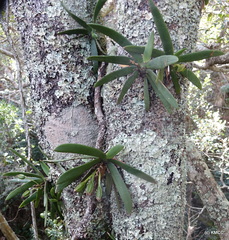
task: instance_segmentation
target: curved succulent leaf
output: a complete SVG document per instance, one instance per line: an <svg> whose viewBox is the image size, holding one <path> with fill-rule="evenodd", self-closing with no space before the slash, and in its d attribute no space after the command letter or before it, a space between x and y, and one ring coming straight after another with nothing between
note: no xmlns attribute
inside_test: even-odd
<svg viewBox="0 0 229 240"><path fill-rule="evenodd" d="M164 55L165 55L165 52L161 50L155 49L153 49L151 57L154 58Z"/></svg>
<svg viewBox="0 0 229 240"><path fill-rule="evenodd" d="M196 61L209 58L219 56L224 54L224 53L220 51L208 50L203 50L205 51L201 51L187 54L180 56L179 57L179 62L189 62Z"/></svg>
<svg viewBox="0 0 229 240"><path fill-rule="evenodd" d="M124 96L127 92L128 90L131 86L135 80L138 76L139 75L137 71L134 71L133 75L130 76L126 81L123 86L117 102L119 104L122 100Z"/></svg>
<svg viewBox="0 0 229 240"><path fill-rule="evenodd" d="M67 9L63 3L62 1L61 4L63 7L72 18L80 25L84 28L88 30L90 33L92 30L90 26L88 26L88 25L84 20L80 18L75 15L70 11Z"/></svg>
<svg viewBox="0 0 229 240"><path fill-rule="evenodd" d="M130 58L125 56L105 56L101 55L99 56L92 56L88 57L89 60L100 61L100 62L113 63L127 65L132 65L134 64L130 62L134 60Z"/></svg>
<svg viewBox="0 0 229 240"><path fill-rule="evenodd" d="M145 47L145 46L128 45L123 48L129 53L132 54L134 53L135 55L136 53L141 55L142 54L144 53Z"/></svg>
<svg viewBox="0 0 229 240"><path fill-rule="evenodd" d="M156 6L152 0L149 0L150 7L154 20L156 26L162 42L163 48L165 52L165 54L172 55L173 55L173 46L171 38L167 27L161 14L159 10Z"/></svg>
<svg viewBox="0 0 229 240"><path fill-rule="evenodd" d="M168 66L177 62L178 62L179 58L173 55L163 55L158 57L157 57L153 59L146 63L146 67L152 69L162 69Z"/></svg>
<svg viewBox="0 0 229 240"><path fill-rule="evenodd" d="M130 193L127 187L122 178L117 169L113 163L108 163L108 167L110 171L113 181L118 192L124 204L126 211L130 214L132 210L132 201Z"/></svg>
<svg viewBox="0 0 229 240"><path fill-rule="evenodd" d="M148 81L146 77L144 80L144 99L145 107L146 111L149 111L150 105L150 99L149 90Z"/></svg>
<svg viewBox="0 0 229 240"><path fill-rule="evenodd" d="M108 172L106 172L106 178L105 182L106 194L109 195L110 195L112 189L113 181L110 173Z"/></svg>
<svg viewBox="0 0 229 240"><path fill-rule="evenodd" d="M147 72L147 77L155 92L162 102L167 111L170 113L172 112L173 108L178 108L178 105L176 100L166 87L164 85L161 81L156 81L156 76L154 72L152 70L148 69Z"/></svg>
<svg viewBox="0 0 229 240"><path fill-rule="evenodd" d="M149 182L153 183L157 183L157 181L149 175L129 165L117 160L113 159L111 159L110 162L115 163L113 164L117 165L126 171L132 174Z"/></svg>
<svg viewBox="0 0 229 240"><path fill-rule="evenodd" d="M187 50L187 48L183 48L183 49L178 50L174 55L178 57L185 51Z"/></svg>
<svg viewBox="0 0 229 240"><path fill-rule="evenodd" d="M109 150L106 154L106 158L109 159L113 158L115 156L121 151L123 150L124 146L122 145L117 145L115 146L110 149Z"/></svg>
<svg viewBox="0 0 229 240"><path fill-rule="evenodd" d="M98 1L95 7L93 17L93 22L95 23L99 14L100 11L106 2L108 0L98 0Z"/></svg>
<svg viewBox="0 0 229 240"><path fill-rule="evenodd" d="M43 182L43 180L41 179L36 178L38 179L33 179L33 181L31 181L22 185L19 187L10 192L6 198L6 200L9 200L19 194L21 194L31 187L36 184L39 184Z"/></svg>
<svg viewBox="0 0 229 240"><path fill-rule="evenodd" d="M78 35L82 34L80 35L88 35L89 33L89 31L85 29L83 29L77 28L79 29L75 29L63 31L58 33L58 35L64 35L62 34L73 35L74 34Z"/></svg>
<svg viewBox="0 0 229 240"><path fill-rule="evenodd" d="M154 32L152 32L145 47L143 55L143 61L146 62L147 62L151 59L152 53L154 46Z"/></svg>
<svg viewBox="0 0 229 240"><path fill-rule="evenodd" d="M191 71L187 69L185 69L179 73L184 77L185 77L197 87L200 89L202 89L202 86L200 81L198 77Z"/></svg>
<svg viewBox="0 0 229 240"><path fill-rule="evenodd" d="M98 31L104 34L112 39L121 46L124 47L128 45L132 45L132 43L125 37L123 35L112 29L99 24L88 24L89 26Z"/></svg>
<svg viewBox="0 0 229 240"><path fill-rule="evenodd" d="M36 174L32 173L22 172L6 172L8 173L3 173L3 176L12 176L23 175L27 177L31 177L40 178L42 179L41 175Z"/></svg>
<svg viewBox="0 0 229 240"><path fill-rule="evenodd" d="M63 144L58 146L54 151L58 152L73 153L81 154L89 156L100 157L98 158L106 159L106 155L100 150L96 148L91 147L84 145L78 144L74 144L68 143L70 144Z"/></svg>
<svg viewBox="0 0 229 240"><path fill-rule="evenodd" d="M19 205L19 208L21 208L25 206L31 202L36 200L37 195L37 191L32 194Z"/></svg>
<svg viewBox="0 0 229 240"><path fill-rule="evenodd" d="M123 68L119 70L112 72L109 74L105 76L97 82L96 83L94 86L97 87L109 82L117 78L128 75L128 74L132 73L135 68L136 67L126 67L124 68Z"/></svg>
<svg viewBox="0 0 229 240"><path fill-rule="evenodd" d="M74 181L78 179L88 170L95 165L101 161L100 159L96 159L80 166L73 168L67 171L60 176L57 181L56 188L56 192L60 192L61 191L70 184Z"/></svg>

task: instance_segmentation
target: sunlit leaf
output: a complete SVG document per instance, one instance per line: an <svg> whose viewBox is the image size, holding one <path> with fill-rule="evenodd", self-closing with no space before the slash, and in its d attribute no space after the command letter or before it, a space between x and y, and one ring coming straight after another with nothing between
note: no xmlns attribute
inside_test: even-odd
<svg viewBox="0 0 229 240"><path fill-rule="evenodd" d="M114 164L109 162L108 165L108 167L109 169L113 180L116 188L124 204L126 211L130 214L132 210L132 201L131 196L127 187L118 171Z"/></svg>
<svg viewBox="0 0 229 240"><path fill-rule="evenodd" d="M144 99L145 107L146 111L149 111L150 105L150 99L149 90L148 81L146 77L144 80Z"/></svg>
<svg viewBox="0 0 229 240"><path fill-rule="evenodd" d="M10 192L6 198L6 200L9 200L14 197L18 195L19 194L21 194L34 185L38 184L44 181L41 179L37 179L35 180L34 180L24 184Z"/></svg>
<svg viewBox="0 0 229 240"><path fill-rule="evenodd" d="M121 151L123 150L124 146L122 145L116 145L110 149L109 150L106 154L106 158L109 159L113 158L115 156Z"/></svg>
<svg viewBox="0 0 229 240"><path fill-rule="evenodd" d="M126 171L140 178L152 183L157 183L156 180L149 175L129 165L117 160L113 159L111 159L110 162L115 163L113 164L117 165Z"/></svg>
<svg viewBox="0 0 229 240"><path fill-rule="evenodd" d="M134 60L130 58L125 56L105 56L101 55L99 56L92 56L88 57L89 60L100 61L100 62L113 63L127 65L132 65L134 64L130 62Z"/></svg>
<svg viewBox="0 0 229 240"><path fill-rule="evenodd" d="M101 161L100 159L96 159L80 166L73 168L67 171L60 176L57 181L56 188L56 192L62 191L62 190L74 181L78 179L88 170L95 165Z"/></svg>
<svg viewBox="0 0 229 240"><path fill-rule="evenodd" d="M159 10L156 6L152 0L149 0L150 7L154 20L156 26L162 42L163 48L165 52L165 54L172 55L173 55L173 46L171 38L167 27L161 14Z"/></svg>
<svg viewBox="0 0 229 240"><path fill-rule="evenodd" d="M98 1L95 7L93 17L93 22L95 23L97 19L99 13L102 8L106 2L108 0L98 0Z"/></svg>
<svg viewBox="0 0 229 240"><path fill-rule="evenodd" d="M147 62L151 59L152 53L154 46L154 32L152 32L145 47L143 55L143 61L146 62Z"/></svg>
<svg viewBox="0 0 229 240"><path fill-rule="evenodd" d="M99 172L98 179L97 188L96 193L96 197L97 201L101 201L102 197L102 193L101 180L101 172Z"/></svg>
<svg viewBox="0 0 229 240"><path fill-rule="evenodd" d="M198 77L191 71L187 69L184 70L179 73L184 77L185 77L197 87L200 89L202 89L202 86L200 81Z"/></svg>
<svg viewBox="0 0 229 240"><path fill-rule="evenodd" d="M165 68L165 67L175 63L179 61L178 57L177 57L173 55L164 55L154 58L153 59L146 63L146 67L148 68L155 69L161 69Z"/></svg>
<svg viewBox="0 0 229 240"><path fill-rule="evenodd" d="M98 158L106 159L106 155L101 150L91 147L85 145L77 144L67 143L69 144L63 144L58 146L54 151L59 152L72 153L81 154L89 156L100 157Z"/></svg>
<svg viewBox="0 0 229 240"><path fill-rule="evenodd" d="M131 86L135 80L138 76L139 75L137 71L134 71L134 72L126 81L123 86L117 102L119 104L122 100L124 96L127 92L128 90Z"/></svg>
<svg viewBox="0 0 229 240"><path fill-rule="evenodd" d="M196 61L209 58L212 57L214 57L219 56L224 54L224 53L220 51L208 50L203 50L205 51L201 51L187 54L180 56L179 57L179 62L189 62Z"/></svg>
<svg viewBox="0 0 229 240"><path fill-rule="evenodd" d="M121 46L124 47L128 45L132 45L132 43L125 37L123 35L112 29L99 24L88 24L89 26L98 31L104 34L112 39Z"/></svg>
<svg viewBox="0 0 229 240"><path fill-rule="evenodd" d="M76 34L77 35L81 35L79 34L84 35L88 35L89 33L89 31L85 29L83 29L77 28L79 29L75 29L63 31L58 33L58 35L65 35L63 34L71 35Z"/></svg>
<svg viewBox="0 0 229 240"><path fill-rule="evenodd" d="M97 82L96 83L94 86L97 87L109 82L117 78L128 75L128 74L132 73L135 68L136 67L126 67L121 69L110 73L101 79Z"/></svg>
<svg viewBox="0 0 229 240"><path fill-rule="evenodd" d="M47 176L49 176L50 169L49 166L42 161L40 161L40 164L42 169L46 175Z"/></svg>

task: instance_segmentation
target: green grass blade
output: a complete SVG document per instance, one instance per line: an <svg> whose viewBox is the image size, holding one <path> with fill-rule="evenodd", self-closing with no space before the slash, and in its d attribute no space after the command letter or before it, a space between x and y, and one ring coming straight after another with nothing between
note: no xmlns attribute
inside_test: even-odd
<svg viewBox="0 0 229 240"><path fill-rule="evenodd" d="M177 94L180 94L181 90L181 85L180 87L179 79L175 70L173 67L171 67L170 72L170 76L171 76L174 87Z"/></svg>
<svg viewBox="0 0 229 240"><path fill-rule="evenodd" d="M202 89L202 86L200 81L198 77L191 71L187 69L184 70L179 73L184 77L185 77L197 87L200 89Z"/></svg>
<svg viewBox="0 0 229 240"><path fill-rule="evenodd" d="M157 28L157 30L160 36L165 54L172 55L173 55L174 52L173 47L172 41L167 27L161 14L159 10L156 6L152 0L149 0L150 7L154 20L155 24Z"/></svg>
<svg viewBox="0 0 229 240"><path fill-rule="evenodd" d="M125 37L123 35L112 29L99 24L88 24L89 26L98 31L104 34L112 39L121 46L124 47L128 45L132 45L132 43Z"/></svg>
<svg viewBox="0 0 229 240"><path fill-rule="evenodd" d="M97 87L107 83L117 78L128 75L128 74L132 73L135 68L136 67L126 67L121 69L110 73L101 79L97 82L96 83L94 86Z"/></svg>
<svg viewBox="0 0 229 240"><path fill-rule="evenodd" d="M108 0L98 0L98 1L95 7L93 17L93 22L95 23L99 14L100 11L106 2Z"/></svg>
<svg viewBox="0 0 229 240"><path fill-rule="evenodd" d="M37 192L38 191L35 192L22 202L19 206L19 208L21 208L25 206L31 202L36 200Z"/></svg>
<svg viewBox="0 0 229 240"><path fill-rule="evenodd" d="M187 54L180 56L179 57L179 62L189 62L196 61L209 58L219 56L224 54L224 53L220 51L208 50L203 50L205 51L201 51Z"/></svg>
<svg viewBox="0 0 229 240"><path fill-rule="evenodd" d="M113 180L116 188L124 204L126 211L130 214L132 210L132 201L130 193L127 187L122 178L117 169L113 163L108 163L108 167L109 169Z"/></svg>
<svg viewBox="0 0 229 240"><path fill-rule="evenodd" d="M124 146L122 145L117 145L115 146L110 149L109 150L106 154L106 158L109 159L113 158L115 156L121 151L123 150Z"/></svg>
<svg viewBox="0 0 229 240"><path fill-rule="evenodd" d="M132 174L149 182L153 183L157 183L157 181L149 175L143 172L142 171L135 168L120 161L113 159L111 159L110 162L111 162L116 165L117 165L123 169L131 174Z"/></svg>
<svg viewBox="0 0 229 240"><path fill-rule="evenodd" d="M152 32L145 47L143 55L143 61L146 62L147 62L151 59L152 53L154 46L154 32Z"/></svg>
<svg viewBox="0 0 229 240"><path fill-rule="evenodd" d="M98 61L100 62L113 63L125 65L133 65L133 63L131 63L131 59L132 61L134 60L130 58L125 56L107 56L101 55L99 56L91 56L87 58L90 60Z"/></svg>
<svg viewBox="0 0 229 240"><path fill-rule="evenodd" d="M124 96L127 92L128 90L131 86L135 80L138 76L139 75L137 71L134 71L133 75L130 76L126 81L123 86L117 102L119 104L122 100Z"/></svg>
<svg viewBox="0 0 229 240"><path fill-rule="evenodd" d="M75 29L63 31L58 33L58 35L65 35L63 34L71 35L76 34L77 35L81 35L79 34L84 35L88 35L89 33L89 31L85 29L82 29L78 28L80 29Z"/></svg>
<svg viewBox="0 0 229 240"><path fill-rule="evenodd" d="M147 63L146 62L146 67L152 69L162 69L170 65L175 63L179 61L178 57L177 57L173 55L164 55L157 57L153 59Z"/></svg>
<svg viewBox="0 0 229 240"><path fill-rule="evenodd" d="M164 85L161 81L156 82L156 77L155 73L151 70L147 70L147 77L155 92L162 102L167 111L170 113L172 112L173 108L178 108L178 105L176 100L166 87Z"/></svg>
<svg viewBox="0 0 229 240"><path fill-rule="evenodd" d="M58 146L54 151L59 152L72 153L81 154L89 156L100 157L98 158L106 159L106 155L101 150L91 147L84 145L78 144L74 144L68 143L70 144L63 144Z"/></svg>
<svg viewBox="0 0 229 240"><path fill-rule="evenodd" d="M87 23L82 19L73 14L72 12L67 9L63 3L62 1L61 4L63 7L67 12L77 23L90 32L92 31L91 27L89 27Z"/></svg>
<svg viewBox="0 0 229 240"><path fill-rule="evenodd" d="M144 99L145 107L146 111L149 111L150 107L150 99L149 90L148 81L146 77L144 80Z"/></svg>
<svg viewBox="0 0 229 240"><path fill-rule="evenodd" d="M27 177L31 177L40 178L42 179L41 175L36 174L32 173L22 172L6 172L8 173L4 173L3 176L12 176L23 175Z"/></svg>
<svg viewBox="0 0 229 240"><path fill-rule="evenodd" d="M21 194L27 190L34 185L43 182L43 180L39 179L35 180L34 180L24 184L10 192L6 198L6 200L9 200L14 197L18 195L19 194Z"/></svg>
<svg viewBox="0 0 229 240"><path fill-rule="evenodd" d="M60 176L57 181L56 188L56 192L60 192L61 191L70 184L74 181L78 179L88 170L95 165L101 161L100 159L96 159L80 166L73 168L67 171Z"/></svg>

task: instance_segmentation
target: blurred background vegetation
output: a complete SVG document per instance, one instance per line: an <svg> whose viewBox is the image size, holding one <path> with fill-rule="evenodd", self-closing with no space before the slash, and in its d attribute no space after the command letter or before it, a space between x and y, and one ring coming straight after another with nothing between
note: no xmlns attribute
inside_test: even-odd
<svg viewBox="0 0 229 240"><path fill-rule="evenodd" d="M193 66L195 72L199 75L203 85L203 90L199 90L192 85L188 87L187 100L186 128L187 136L194 142L202 152L204 158L212 172L216 180L229 200L229 124L229 4L228 0L210 0L209 4L204 7L203 14L199 30L199 37L196 50L213 49L221 50L225 53L224 57L211 59L204 61L196 62ZM22 50L21 52L19 37L16 30L16 25L13 16L9 15L7 21L1 23L0 28L0 144L0 171L1 173L16 169L26 169L21 160L11 153L10 147L31 159L35 165L45 157L39 148L37 138L34 130L32 116L33 116L30 103L29 82L26 76L26 70L23 65ZM15 199L9 202L5 203L5 197L15 184L8 182L0 176L0 208L9 223L20 239L33 239L33 232L31 228L31 221L28 217L25 222L24 216L30 216L30 208L17 209L22 199ZM184 227L184 233L189 228L193 228L192 239L220 239L217 235L209 235L203 234L208 230L215 230L213 222L209 218L207 213L193 185L189 182L187 193L187 201L186 224ZM42 239L64 239L64 225L62 221L57 219L53 221L49 218L47 228L43 224L43 217L42 213L44 210L41 205L37 211L37 218L39 229L39 233ZM0 233L0 238L4 236Z"/></svg>

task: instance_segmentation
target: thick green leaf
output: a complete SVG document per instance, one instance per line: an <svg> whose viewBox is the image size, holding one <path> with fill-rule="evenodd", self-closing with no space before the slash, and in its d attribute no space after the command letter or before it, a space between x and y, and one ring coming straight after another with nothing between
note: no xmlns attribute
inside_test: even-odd
<svg viewBox="0 0 229 240"><path fill-rule="evenodd" d="M187 69L185 69L179 73L184 77L185 77L197 87L200 89L202 89L202 86L200 81L198 77L191 71Z"/></svg>
<svg viewBox="0 0 229 240"><path fill-rule="evenodd" d="M27 177L32 177L39 178L43 179L42 178L40 175L32 173L22 172L6 172L8 173L4 173L3 176L12 176L23 175Z"/></svg>
<svg viewBox="0 0 229 240"><path fill-rule="evenodd" d="M115 145L114 147L110 148L108 152L106 154L106 158L109 159L113 158L115 156L121 151L123 150L124 146L122 145Z"/></svg>
<svg viewBox="0 0 229 240"><path fill-rule="evenodd" d="M131 86L135 80L138 76L138 74L139 76L138 71L134 71L134 72L126 81L123 86L117 102L119 104L122 100L125 94L126 94L128 90Z"/></svg>
<svg viewBox="0 0 229 240"><path fill-rule="evenodd" d="M35 201L37 195L37 191L32 194L19 205L19 208L21 208L25 206L30 203L30 202Z"/></svg>
<svg viewBox="0 0 229 240"><path fill-rule="evenodd" d="M95 173L93 173L90 177L88 183L87 181L87 185L85 191L86 194L91 195L93 193L94 189L95 182L94 184Z"/></svg>
<svg viewBox="0 0 229 240"><path fill-rule="evenodd" d="M212 57L214 57L219 56L224 54L224 53L220 51L208 50L203 50L205 51L201 51L187 54L180 56L179 57L179 62L189 62L196 61L209 58Z"/></svg>
<svg viewBox="0 0 229 240"><path fill-rule="evenodd" d="M96 56L98 55L98 51L96 41L97 40L93 39L91 41L91 54ZM96 74L98 70L99 65L98 61L93 61L93 73Z"/></svg>
<svg viewBox="0 0 229 240"><path fill-rule="evenodd" d="M103 193L101 185L101 172L99 172L98 179L97 188L96 193L96 197L97 201L101 201L102 197L102 193Z"/></svg>
<svg viewBox="0 0 229 240"><path fill-rule="evenodd" d="M89 33L89 31L85 29L82 29L78 28L80 29L75 29L63 31L58 33L58 35L65 35L63 34L71 35L76 34L77 35L81 34L84 35L88 35Z"/></svg>
<svg viewBox="0 0 229 240"><path fill-rule="evenodd" d="M151 58L155 58L160 56L165 55L165 52L157 49L153 49Z"/></svg>
<svg viewBox="0 0 229 240"><path fill-rule="evenodd" d="M157 57L153 59L147 63L146 62L146 67L152 69L162 69L170 65L175 63L179 61L178 57L177 57L173 55L164 55Z"/></svg>
<svg viewBox="0 0 229 240"><path fill-rule="evenodd" d="M98 1L95 7L93 17L93 22L95 23L97 19L99 13L102 8L106 2L108 0L98 0Z"/></svg>
<svg viewBox="0 0 229 240"><path fill-rule="evenodd" d="M130 58L125 56L107 56L101 55L99 56L91 56L87 58L90 60L98 61L100 62L113 63L125 65L132 65L134 64L130 62L134 60Z"/></svg>
<svg viewBox="0 0 229 240"><path fill-rule="evenodd" d="M135 68L136 67L126 67L121 69L110 73L101 79L97 82L96 83L94 86L97 87L107 83L117 78L128 75L128 74L132 73Z"/></svg>
<svg viewBox="0 0 229 240"><path fill-rule="evenodd" d="M111 193L112 188L113 184L113 181L110 173L108 172L106 172L105 189L106 187L105 191L106 189L106 194L109 196Z"/></svg>
<svg viewBox="0 0 229 240"><path fill-rule="evenodd" d="M178 108L178 105L176 100L166 87L164 85L161 81L156 82L156 76L154 72L152 70L148 69L147 72L147 77L155 92L162 102L167 111L170 113L172 112L173 108Z"/></svg>
<svg viewBox="0 0 229 240"><path fill-rule="evenodd" d="M152 32L145 47L143 55L143 61L146 62L147 62L151 59L152 53L154 46L154 32Z"/></svg>
<svg viewBox="0 0 229 240"><path fill-rule="evenodd" d="M61 191L70 184L74 181L78 179L88 170L95 165L101 161L100 159L96 159L94 160L82 165L71 169L62 174L57 181L56 188L56 192L60 192Z"/></svg>
<svg viewBox="0 0 229 240"><path fill-rule="evenodd" d="M81 154L89 156L100 157L98 158L106 159L106 155L101 150L91 147L84 145L78 144L74 144L68 143L70 144L63 144L58 146L54 151L58 152L73 153Z"/></svg>
<svg viewBox="0 0 229 240"><path fill-rule="evenodd" d="M181 90L180 83L179 84L179 79L175 70L173 67L171 67L170 72L170 73L174 87L177 94L180 94Z"/></svg>
<svg viewBox="0 0 229 240"><path fill-rule="evenodd" d="M36 197L34 205L36 206L34 207L38 207L41 199L42 199L42 198L44 194L43 188L38 188L37 191Z"/></svg>
<svg viewBox="0 0 229 240"><path fill-rule="evenodd" d="M163 48L165 52L165 54L172 55L173 55L173 46L171 38L167 27L161 14L159 10L156 6L152 0L149 0L150 7L154 20L156 26L162 42Z"/></svg>
<svg viewBox="0 0 229 240"><path fill-rule="evenodd" d="M120 196L124 204L126 211L130 214L132 210L132 201L130 193L127 187L118 171L114 164L109 162L108 165L108 167L110 171L113 181Z"/></svg>
<svg viewBox="0 0 229 240"><path fill-rule="evenodd" d="M174 55L178 57L185 51L187 50L187 48L183 48L183 49L177 51Z"/></svg>
<svg viewBox="0 0 229 240"><path fill-rule="evenodd" d="M49 176L50 169L49 166L42 161L40 161L40 164L42 169L46 175L47 176Z"/></svg>
<svg viewBox="0 0 229 240"><path fill-rule="evenodd" d="M156 82L157 83L159 81L163 82L164 74L164 69L161 69L157 71Z"/></svg>
<svg viewBox="0 0 229 240"><path fill-rule="evenodd" d="M123 35L112 29L99 24L88 24L89 26L98 31L104 34L112 39L121 46L124 47L128 45L132 45L132 43L125 37Z"/></svg>
<svg viewBox="0 0 229 240"><path fill-rule="evenodd" d="M27 164L37 173L42 177L43 177L42 173L29 161L26 159L27 158L23 156L19 153L13 149L10 148L10 152L11 151L16 155L21 158L21 160Z"/></svg>
<svg viewBox="0 0 229 240"><path fill-rule="evenodd" d="M75 15L70 11L67 9L63 3L62 1L61 3L63 7L68 13L77 23L90 32L92 31L91 27L89 27L87 23L83 20Z"/></svg>
<svg viewBox="0 0 229 240"><path fill-rule="evenodd" d="M19 194L21 194L34 185L42 183L44 181L41 179L37 179L35 180L34 178L34 180L24 184L10 192L6 198L6 200L9 200Z"/></svg>
<svg viewBox="0 0 229 240"><path fill-rule="evenodd" d="M135 168L120 161L113 159L111 159L110 162L114 163L114 164L119 166L126 171L132 174L149 182L153 183L157 183L155 179L154 179L149 175L143 172L142 171Z"/></svg>
<svg viewBox="0 0 229 240"><path fill-rule="evenodd" d="M144 53L145 47L145 46L128 45L123 48L129 53L132 54L132 53L136 54L136 53L140 55Z"/></svg>
<svg viewBox="0 0 229 240"><path fill-rule="evenodd" d="M144 99L145 107L146 111L149 111L150 107L150 99L149 90L148 81L146 77L144 80Z"/></svg>

